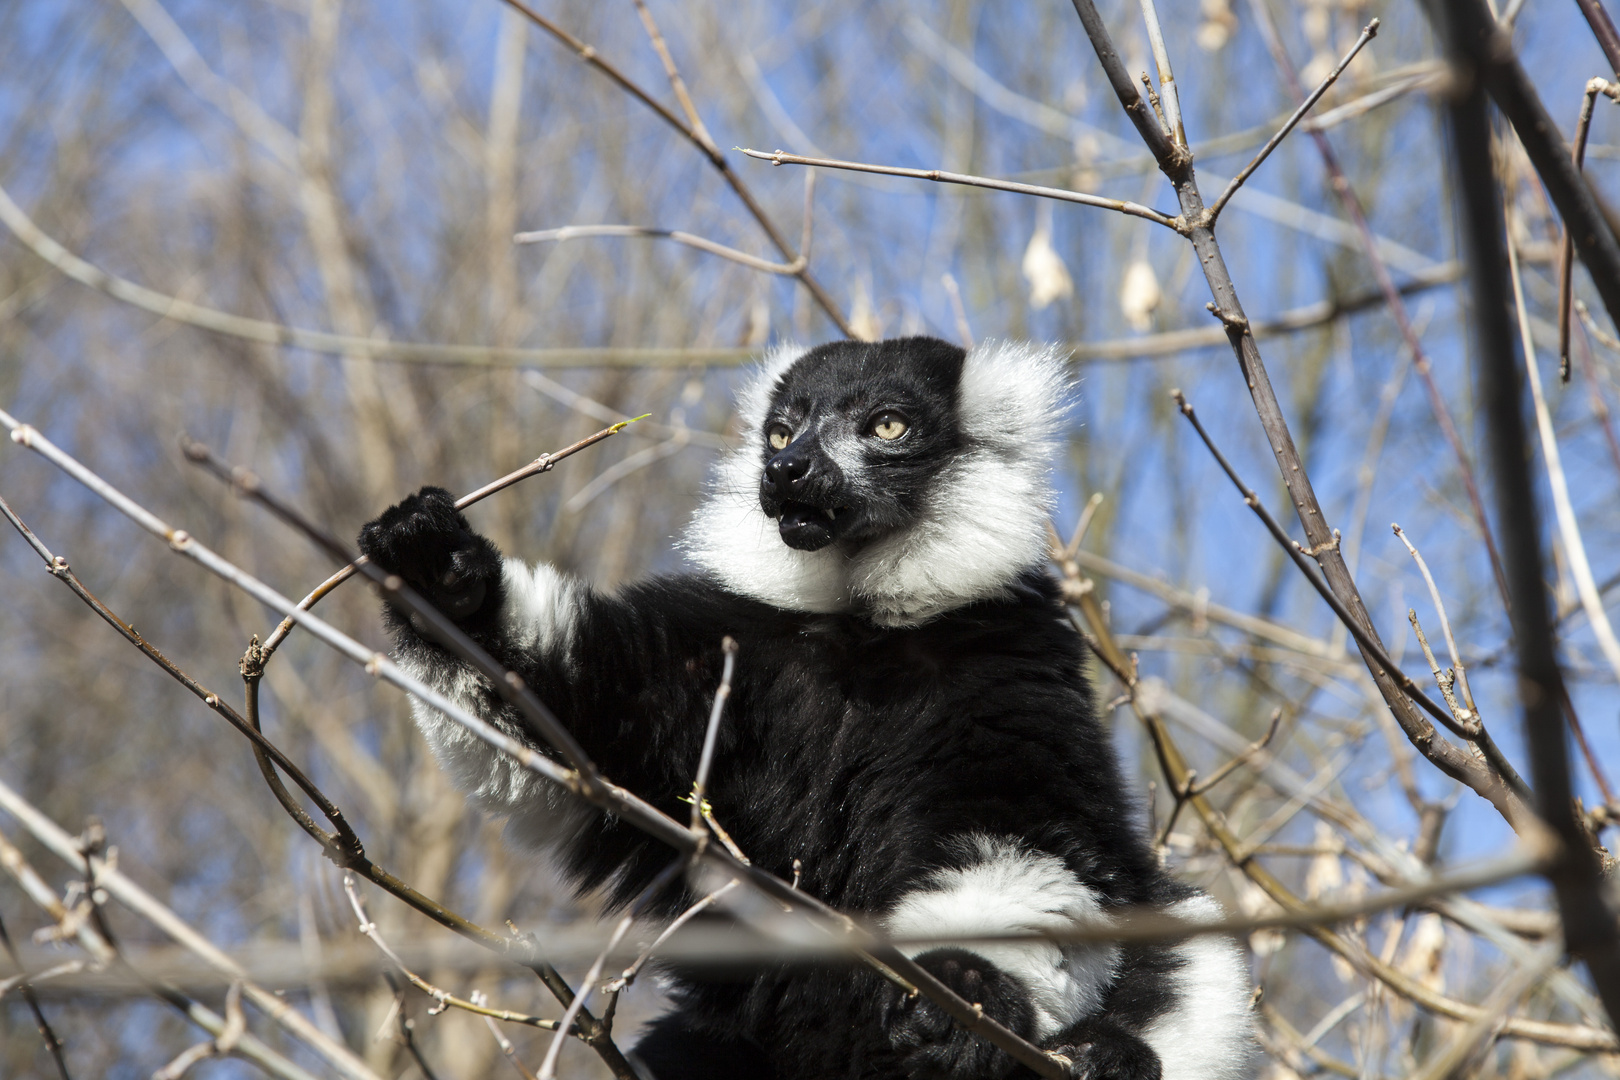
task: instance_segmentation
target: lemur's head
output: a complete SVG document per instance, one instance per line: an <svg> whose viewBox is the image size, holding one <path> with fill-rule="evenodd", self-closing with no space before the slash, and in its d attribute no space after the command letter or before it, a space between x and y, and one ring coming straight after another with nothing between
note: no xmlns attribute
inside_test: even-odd
<svg viewBox="0 0 1620 1080"><path fill-rule="evenodd" d="M763 463L758 496L764 514L777 521L781 540L791 548L815 552L836 540L853 547L912 525L926 509L926 496L940 472L961 453L963 442L957 404L965 352L936 339L914 338L873 343L839 342L818 347L798 358L779 378L755 442Z"/></svg>
<svg viewBox="0 0 1620 1080"><path fill-rule="evenodd" d="M919 623L958 606L1002 594L1019 574L1042 560L1051 495L1051 470L1068 384L1065 366L1054 350L1023 344L986 344L968 352L937 339L918 337L871 343L843 341L811 349L779 348L739 398L743 442L722 464L712 494L683 543L691 558L736 591L791 610L860 613L886 626Z"/></svg>

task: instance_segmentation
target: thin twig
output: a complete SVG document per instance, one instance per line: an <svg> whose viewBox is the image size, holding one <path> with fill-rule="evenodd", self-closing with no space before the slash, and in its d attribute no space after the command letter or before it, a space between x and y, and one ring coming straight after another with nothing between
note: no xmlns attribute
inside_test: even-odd
<svg viewBox="0 0 1620 1080"><path fill-rule="evenodd" d="M1448 675L1442 670L1414 608L1408 608L1408 618L1423 654L1429 665L1437 686L1448 706L1461 723L1467 722L1470 712L1458 699L1454 691L1454 677Z"/></svg>
<svg viewBox="0 0 1620 1080"><path fill-rule="evenodd" d="M1179 232L1184 228L1179 220L1137 203L1076 192L1065 189L1026 184L980 176L937 170L915 169L825 158L807 157L780 151L766 152L743 148L738 148L745 156L777 165L799 165L919 179L1033 196L1112 210L1151 221Z"/></svg>
<svg viewBox="0 0 1620 1080"><path fill-rule="evenodd" d="M1187 792L1189 796L1205 794L1238 768L1247 763L1267 748L1274 738L1279 728L1284 711L1279 707L1273 710L1267 730L1261 739L1252 742L1248 748L1233 757L1206 780L1191 786Z"/></svg>
<svg viewBox="0 0 1620 1080"><path fill-rule="evenodd" d="M1184 148L1189 145L1183 122L1175 80L1154 0L1141 0L1141 6L1159 81L1159 92L1163 102L1166 132L1176 145Z"/></svg>
<svg viewBox="0 0 1620 1080"><path fill-rule="evenodd" d="M1474 699L1468 684L1465 670L1440 593L1426 562L1398 523L1392 523L1392 531L1403 543L1416 563L1424 579L1437 613L1452 665L1453 677L1461 695L1460 701L1463 707L1470 712L1475 711Z"/></svg>
<svg viewBox="0 0 1620 1080"><path fill-rule="evenodd" d="M427 981L415 973L385 940L375 922L370 919L362 899L356 890L353 874L345 872L343 876L343 888L356 918L358 931L376 946L411 984L434 999L441 1008L453 1007L482 1016L548 1030L557 1030L557 1021L503 1009L492 1008L473 1000L460 998ZM577 1028L572 1034L579 1035Z"/></svg>
<svg viewBox="0 0 1620 1080"><path fill-rule="evenodd" d="M693 234L682 231L627 225L583 225L516 233L513 237L514 243L523 244L553 241L558 242L591 237L634 237L667 239L712 254L765 273L795 277L808 263L808 256L802 252L790 263L774 263Z"/></svg>
<svg viewBox="0 0 1620 1080"><path fill-rule="evenodd" d="M1571 375L1570 354L1570 325L1574 247L1567 225L1561 226L1559 274L1558 317L1558 348L1561 381L1567 383ZM1586 85L1571 148L1571 158L1577 170L1583 169L1585 151L1596 98L1601 92L1620 102L1620 88L1594 76Z"/></svg>
<svg viewBox="0 0 1620 1080"><path fill-rule="evenodd" d="M691 793L692 805L689 827L695 834L702 829L702 810L719 727L724 708L730 696L738 646L733 638L727 636L722 639L723 668L720 682L715 694L703 742L698 768Z"/></svg>
<svg viewBox="0 0 1620 1080"><path fill-rule="evenodd" d="M504 1034L493 1019L486 1016L484 1020L502 1053L524 1080L536 1080L535 1076L517 1055L516 1047ZM482 1004L479 1000L483 995L475 990L474 995L475 1004Z"/></svg>
<svg viewBox="0 0 1620 1080"><path fill-rule="evenodd" d="M666 42L650 10L643 0L632 0L650 41L659 56L672 90L698 142L706 146L713 146L713 140L698 113Z"/></svg>
<svg viewBox="0 0 1620 1080"><path fill-rule="evenodd" d="M1375 36L1381 21L1375 17L1365 27L1355 43L1338 64L1303 102L1248 164L1230 182L1209 209L1211 218L1218 218L1225 206L1241 186L1268 157L1336 81L1364 46ZM1146 4L1152 0L1142 0Z"/></svg>
<svg viewBox="0 0 1620 1080"><path fill-rule="evenodd" d="M0 918L0 944L20 973L18 977L21 993L34 1019L36 1027L56 1067L61 1080L72 1080L65 1060L64 1045L45 1016L29 977L16 950L2 918ZM0 850L0 858L4 858L4 852Z"/></svg>

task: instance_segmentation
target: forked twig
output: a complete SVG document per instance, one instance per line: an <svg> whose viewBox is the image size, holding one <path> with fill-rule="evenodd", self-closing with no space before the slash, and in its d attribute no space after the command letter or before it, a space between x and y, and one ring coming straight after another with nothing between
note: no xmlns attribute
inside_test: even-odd
<svg viewBox="0 0 1620 1080"><path fill-rule="evenodd" d="M671 936L694 917L723 897L741 883L737 878L701 898L690 906L657 936L618 977L603 988L607 991L616 994L630 986L657 949Z"/></svg>
<svg viewBox="0 0 1620 1080"><path fill-rule="evenodd" d="M1190 786L1187 793L1189 797L1205 794L1240 767L1251 761L1268 747L1278 732L1283 714L1282 707L1274 708L1265 734L1219 768L1208 779Z"/></svg>
<svg viewBox="0 0 1620 1080"><path fill-rule="evenodd" d="M1426 562L1398 523L1392 523L1392 531L1402 542L1416 563L1424 579L1439 618L1443 635L1446 642L1454 674L1451 678L1459 690L1461 706L1469 713L1477 711L1467 679L1465 670L1440 593Z"/></svg>
<svg viewBox="0 0 1620 1080"><path fill-rule="evenodd" d="M1243 497L1244 501L1262 522L1273 537L1295 563L1301 572L1329 605L1357 641L1414 702L1454 733L1471 741L1480 739L1484 732L1475 725L1463 725L1425 695L1419 686L1396 665L1379 643L1373 640L1320 578L1310 564L1305 549L1285 533L1254 492L1241 479L1205 430L1192 407L1180 390L1173 390L1172 395L1182 413L1192 425L1209 451Z"/></svg>
<svg viewBox="0 0 1620 1080"><path fill-rule="evenodd" d="M378 949L411 984L435 1000L437 1007L432 1012L442 1011L446 1008L456 1008L488 1018L517 1023L546 1030L557 1030L559 1022L513 1011L493 1008L476 999L464 999L450 993L424 979L412 970L382 936L374 921L369 918L363 899L359 896L352 873L345 872L343 876L343 889L355 916L357 930L374 944ZM578 1037L582 1034L576 1029L570 1032Z"/></svg>
<svg viewBox="0 0 1620 1080"><path fill-rule="evenodd" d="M658 117L685 137L700 150L727 183L781 254L791 260L797 257L782 234L749 189L731 168L725 157L697 116L683 82L676 90L678 100L696 123L690 123L676 115L590 45L575 36L522 0L504 0L511 6L655 113ZM847 318L806 265L794 275L806 288L817 303L846 337L855 337ZM679 80L679 75L648 12L643 8L642 17L652 33L654 47L659 50L673 85Z"/></svg>

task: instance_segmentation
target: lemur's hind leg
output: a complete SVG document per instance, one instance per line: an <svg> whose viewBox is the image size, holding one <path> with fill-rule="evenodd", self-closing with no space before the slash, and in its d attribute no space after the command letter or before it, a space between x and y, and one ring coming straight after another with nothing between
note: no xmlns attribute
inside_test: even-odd
<svg viewBox="0 0 1620 1080"><path fill-rule="evenodd" d="M1073 1062L1071 1076L1078 1080L1162 1080L1162 1063L1157 1054L1142 1037L1105 1017L1092 1017L1078 1023L1043 1047L1049 1052L1063 1055ZM1031 1080L1036 1075L1031 1071L1020 1071L1012 1080Z"/></svg>

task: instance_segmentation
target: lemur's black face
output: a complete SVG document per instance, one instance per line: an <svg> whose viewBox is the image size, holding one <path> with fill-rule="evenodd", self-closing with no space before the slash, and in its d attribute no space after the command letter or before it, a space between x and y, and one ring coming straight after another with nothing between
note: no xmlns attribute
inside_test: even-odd
<svg viewBox="0 0 1620 1080"><path fill-rule="evenodd" d="M937 339L918 337L873 343L846 341L819 346L795 362L779 380L761 431L763 468L759 498L765 514L777 520L784 543L811 552L836 541L856 545L887 535L914 522L937 474L958 454L963 440L957 414L958 389L965 355L962 349Z"/></svg>

